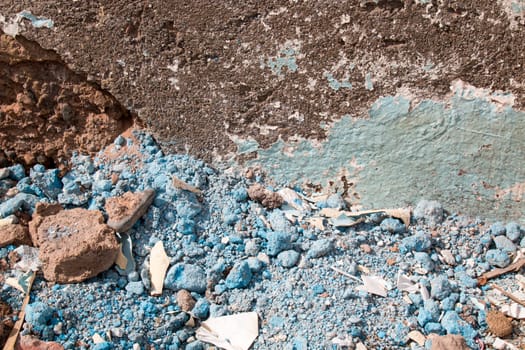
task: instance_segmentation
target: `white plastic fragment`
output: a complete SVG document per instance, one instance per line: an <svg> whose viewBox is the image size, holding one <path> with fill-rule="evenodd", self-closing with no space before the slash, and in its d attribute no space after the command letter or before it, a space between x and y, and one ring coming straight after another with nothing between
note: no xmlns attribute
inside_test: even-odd
<svg viewBox="0 0 525 350"><path fill-rule="evenodd" d="M196 336L201 341L212 344L220 348L227 350L248 350L258 335L258 316L256 312L247 312L222 317L210 318L201 324L201 328L197 329Z"/></svg>
<svg viewBox="0 0 525 350"><path fill-rule="evenodd" d="M408 336L408 338L414 341L420 346L424 346L426 341L426 336L424 335L420 332L416 330L409 332L407 336Z"/></svg>
<svg viewBox="0 0 525 350"><path fill-rule="evenodd" d="M41 266L41 262L39 258L39 250L40 249L25 245L22 245L13 250L18 254L21 259L14 265L14 268L21 270L25 272L32 271L38 271Z"/></svg>
<svg viewBox="0 0 525 350"><path fill-rule="evenodd" d="M454 256L450 250L441 250L440 255L440 259L443 263L444 262L449 265L454 266L456 265L456 261Z"/></svg>
<svg viewBox="0 0 525 350"><path fill-rule="evenodd" d="M360 342L356 344L356 350L367 350L367 347L361 342Z"/></svg>
<svg viewBox="0 0 525 350"><path fill-rule="evenodd" d="M323 218L319 217L311 217L306 220L311 226L320 230L324 230L325 228L323 221Z"/></svg>
<svg viewBox="0 0 525 350"><path fill-rule="evenodd" d="M387 295L387 291L386 287L387 283L385 280L378 276L361 276L364 284L363 286L359 286L358 289L364 290L369 293L384 297L388 296Z"/></svg>
<svg viewBox="0 0 525 350"><path fill-rule="evenodd" d="M397 287L400 291L413 292L418 292L419 290L419 285L411 281L409 277L405 275L399 274L398 273L397 284L396 282Z"/></svg>
<svg viewBox="0 0 525 350"><path fill-rule="evenodd" d="M121 237L121 248L117 256L115 264L117 265L117 269L121 274L126 275L135 270L135 261L133 257L132 246L132 241L130 235L125 233L118 233Z"/></svg>
<svg viewBox="0 0 525 350"><path fill-rule="evenodd" d="M470 299L473 305L477 307L479 309L483 311L487 310L486 309L486 305L484 303L473 297L470 298Z"/></svg>
<svg viewBox="0 0 525 350"><path fill-rule="evenodd" d="M301 212L307 212L311 210L311 208L309 204L304 201L303 200L298 194L297 192L289 188L283 188L276 192L282 197L286 204L287 204L293 208Z"/></svg>
<svg viewBox="0 0 525 350"><path fill-rule="evenodd" d="M158 241L151 250L150 257L150 263L151 289L150 294L153 296L157 296L162 294L164 280L170 261L164 249L163 243L162 241Z"/></svg>
<svg viewBox="0 0 525 350"><path fill-rule="evenodd" d="M96 344L104 343L105 341L100 334L96 333L94 333L94 335L92 337L93 343Z"/></svg>
<svg viewBox="0 0 525 350"><path fill-rule="evenodd" d="M496 338L493 343L492 346L495 348L493 349L504 350L518 350L518 348L512 344L503 340L500 338Z"/></svg>
<svg viewBox="0 0 525 350"><path fill-rule="evenodd" d="M53 28L54 22L50 19L35 16L29 11L25 10L20 12L10 19L8 19L4 16L0 14L0 22L3 32L8 35L15 37L20 31L20 22L24 19L29 20L34 28Z"/></svg>
<svg viewBox="0 0 525 350"><path fill-rule="evenodd" d="M430 298L430 294L426 287L419 283L420 292L422 296L423 301L429 300Z"/></svg>
<svg viewBox="0 0 525 350"><path fill-rule="evenodd" d="M4 218L0 219L0 227L6 225L16 224L18 223L18 219L15 215L11 215Z"/></svg>
<svg viewBox="0 0 525 350"><path fill-rule="evenodd" d="M501 312L506 315L515 319L521 319L519 320L525 319L525 307L514 302L513 302L509 305L507 304L502 306L500 309Z"/></svg>
<svg viewBox="0 0 525 350"><path fill-rule="evenodd" d="M13 277L6 278L5 283L6 284L20 291L25 294L29 292L33 280L35 275L35 271L29 270L23 274L18 275L17 278Z"/></svg>

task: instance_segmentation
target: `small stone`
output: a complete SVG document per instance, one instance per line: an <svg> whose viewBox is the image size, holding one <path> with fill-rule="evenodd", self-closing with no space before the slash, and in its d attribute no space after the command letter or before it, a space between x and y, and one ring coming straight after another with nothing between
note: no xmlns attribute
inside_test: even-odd
<svg viewBox="0 0 525 350"><path fill-rule="evenodd" d="M511 222L506 225L505 230L506 228L506 234L507 238L514 242L516 242L520 239L521 235L521 230L519 225L515 222Z"/></svg>
<svg viewBox="0 0 525 350"><path fill-rule="evenodd" d="M399 220L392 218L386 218L381 222L380 227L385 231L389 232L393 234L402 234L402 233L406 232L406 226Z"/></svg>
<svg viewBox="0 0 525 350"><path fill-rule="evenodd" d="M485 255L485 259L490 265L498 267L503 268L509 265L511 261L507 253L499 249L492 249L487 251Z"/></svg>
<svg viewBox="0 0 525 350"><path fill-rule="evenodd" d="M276 256L282 251L289 249L291 246L291 239L290 234L282 232L275 232L271 231L273 232L268 232L267 237L268 242L267 245L267 254L270 256Z"/></svg>
<svg viewBox="0 0 525 350"><path fill-rule="evenodd" d="M206 273L201 267L191 264L179 263L170 268L166 276L164 284L165 288L177 291L183 289L185 289L191 292L201 293L205 292L207 283L206 278Z"/></svg>
<svg viewBox="0 0 525 350"><path fill-rule="evenodd" d="M130 282L127 284L125 289L132 294L138 295L142 295L144 292L144 287L143 283L139 281L134 281L136 282Z"/></svg>
<svg viewBox="0 0 525 350"><path fill-rule="evenodd" d="M346 204L344 200L340 194L331 194L326 200L326 207L331 208L340 209L344 209L346 208Z"/></svg>
<svg viewBox="0 0 525 350"><path fill-rule="evenodd" d="M433 226L442 222L444 217L444 211L443 207L439 202L435 201L421 200L417 205L413 212L414 219L424 219L428 223Z"/></svg>
<svg viewBox="0 0 525 350"><path fill-rule="evenodd" d="M240 288L244 288L248 286L250 282L252 277L252 273L249 266L247 262L243 260L244 261L237 262L229 273L226 279L226 284L227 288L231 289Z"/></svg>
<svg viewBox="0 0 525 350"><path fill-rule="evenodd" d="M497 222L493 224L492 224L490 228L490 231L493 236L496 236L505 235L506 231L506 229L502 222Z"/></svg>
<svg viewBox="0 0 525 350"><path fill-rule="evenodd" d="M32 329L39 333L43 332L46 328L50 326L52 321L55 310L46 304L42 302L34 302L27 305L25 309L25 314L26 320Z"/></svg>
<svg viewBox="0 0 525 350"><path fill-rule="evenodd" d="M299 253L293 250L288 250L280 253L277 257L279 263L282 267L289 268L296 266L298 262L300 257Z"/></svg>
<svg viewBox="0 0 525 350"><path fill-rule="evenodd" d="M515 252L517 248L516 247L514 243L508 238L505 236L501 235L493 238L496 248L501 250L505 252L511 253Z"/></svg>
<svg viewBox="0 0 525 350"><path fill-rule="evenodd" d="M31 241L28 228L20 224L6 224L4 225L0 225L0 248L4 247L8 245L30 245Z"/></svg>
<svg viewBox="0 0 525 350"><path fill-rule="evenodd" d="M207 299L203 298L199 298L201 299L198 299L194 306L192 310L194 316L202 320L206 319L208 317L210 310L210 304Z"/></svg>
<svg viewBox="0 0 525 350"><path fill-rule="evenodd" d="M315 241L310 248L307 254L308 259L309 258L319 258L327 255L331 253L334 249L334 244L332 240L328 239L321 239L316 241Z"/></svg>
<svg viewBox="0 0 525 350"><path fill-rule="evenodd" d="M451 285L447 277L441 275L431 280L431 297L438 300L442 300L449 296L452 291L451 289Z"/></svg>
<svg viewBox="0 0 525 350"><path fill-rule="evenodd" d="M155 192L151 188L144 191L135 193L127 192L121 196L108 198L105 205L105 209L108 215L108 220L107 224L117 232L125 232L132 228L136 221L144 215L155 198Z"/></svg>
<svg viewBox="0 0 525 350"><path fill-rule="evenodd" d="M486 320L488 326L491 332L498 337L506 337L512 334L513 330L513 326L511 320L508 318L501 312L497 310L492 310L487 313Z"/></svg>
<svg viewBox="0 0 525 350"><path fill-rule="evenodd" d="M372 252L372 247L371 249L370 245L366 244L362 244L361 243L360 248L364 253L369 254Z"/></svg>
<svg viewBox="0 0 525 350"><path fill-rule="evenodd" d="M432 240L429 234L422 233L415 233L417 234L407 237L403 238L399 246L399 251L403 254L414 251L419 252L424 252L428 250L432 247Z"/></svg>
<svg viewBox="0 0 525 350"><path fill-rule="evenodd" d="M431 350L467 350L471 349L467 346L465 339L461 335L451 334L441 336L436 336L432 338L432 343Z"/></svg>
<svg viewBox="0 0 525 350"><path fill-rule="evenodd" d="M251 200L261 203L265 207L269 209L279 208L283 203L283 198L277 193L265 188L257 183L249 187L248 191L248 195Z"/></svg>
<svg viewBox="0 0 525 350"><path fill-rule="evenodd" d="M193 309L196 303L191 294L191 293L186 290L182 289L177 292L176 300L182 311L189 312Z"/></svg>

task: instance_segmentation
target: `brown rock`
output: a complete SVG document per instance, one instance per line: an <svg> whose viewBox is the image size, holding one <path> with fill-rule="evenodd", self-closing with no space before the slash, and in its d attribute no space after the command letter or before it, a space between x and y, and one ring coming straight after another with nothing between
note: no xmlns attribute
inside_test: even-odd
<svg viewBox="0 0 525 350"><path fill-rule="evenodd" d="M508 318L501 312L497 310L492 310L488 312L486 317L486 321L490 331L498 337L506 337L513 333L513 326L511 320Z"/></svg>
<svg viewBox="0 0 525 350"><path fill-rule="evenodd" d="M102 214L98 211L77 208L69 210L62 210L55 214L43 218L37 229L37 234L40 244L39 257L42 263L44 276L47 280L62 283L68 283L79 282L92 277L112 266L120 249L113 230L105 224Z"/></svg>
<svg viewBox="0 0 525 350"><path fill-rule="evenodd" d="M177 304L181 307L182 311L188 312L192 310L195 305L196 302L191 295L192 294L188 291L183 289L177 292Z"/></svg>
<svg viewBox="0 0 525 350"><path fill-rule="evenodd" d="M15 348L17 350L64 350L63 346L56 342L45 342L38 339L32 336L25 335L20 337Z"/></svg>
<svg viewBox="0 0 525 350"><path fill-rule="evenodd" d="M138 219L144 215L153 201L155 194L154 190L148 189L144 191L135 193L127 192L123 196L108 198L106 201L105 208L108 215L108 220L107 225L118 232L125 232L132 228Z"/></svg>
<svg viewBox="0 0 525 350"><path fill-rule="evenodd" d="M31 244L31 240L29 234L28 228L20 224L7 224L0 226L0 247L4 247L11 244L16 245L27 245Z"/></svg>
<svg viewBox="0 0 525 350"><path fill-rule="evenodd" d="M40 224L41 224L45 217L49 216L54 215L63 210L62 206L59 204L53 204L38 202L35 207L32 219L29 223L29 233L34 246L37 247L41 245L42 239L38 235L38 228Z"/></svg>
<svg viewBox="0 0 525 350"><path fill-rule="evenodd" d="M469 350L465 340L461 335L456 335L450 334L443 336L437 336L432 338L432 345L431 350Z"/></svg>
<svg viewBox="0 0 525 350"><path fill-rule="evenodd" d="M283 203L283 198L279 194L265 188L257 183L249 187L248 192L249 197L253 200L261 203L265 207L271 209L280 207Z"/></svg>

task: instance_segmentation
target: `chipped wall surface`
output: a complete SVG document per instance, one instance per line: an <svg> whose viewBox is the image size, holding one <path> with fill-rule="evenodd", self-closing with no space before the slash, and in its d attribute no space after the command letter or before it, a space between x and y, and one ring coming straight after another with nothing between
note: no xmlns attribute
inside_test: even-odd
<svg viewBox="0 0 525 350"><path fill-rule="evenodd" d="M366 208L410 204L423 197L442 200L445 207L475 215L520 218L525 180L523 170L523 112L525 104L525 29L524 0L407 1L246 1L152 1L104 0L89 3L55 0L52 4L25 0L3 0L0 20L3 30L18 33L57 53L67 66L112 95L153 133L165 152L188 152L213 163L234 152L240 164L249 158L248 165L262 165L276 180L321 183L345 179L352 203ZM459 79L479 88L458 84ZM489 88L505 93L490 93ZM454 80L452 95L448 88Z"/></svg>
<svg viewBox="0 0 525 350"><path fill-rule="evenodd" d="M457 82L453 87L454 93L445 101L424 100L417 103L404 95L381 97L370 107L368 119L345 117L331 126L327 140L319 145L305 140L294 143L278 142L269 149L257 151L257 158L250 161L250 165L261 165L274 178L281 181L302 182L307 181L322 185L343 175L353 184L351 202L366 208L372 208L413 204L420 198L436 199L446 203L448 208L464 213L494 217L520 219L524 210L525 172L523 165L525 158L525 113L514 109L510 105L513 99L510 95L494 94ZM253 148L253 140L247 144ZM247 145L238 141L242 148Z"/></svg>

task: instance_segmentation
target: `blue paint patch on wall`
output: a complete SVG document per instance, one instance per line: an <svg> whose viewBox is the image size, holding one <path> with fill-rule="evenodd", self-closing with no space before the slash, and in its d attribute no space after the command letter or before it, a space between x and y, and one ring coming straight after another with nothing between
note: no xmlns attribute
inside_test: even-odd
<svg viewBox="0 0 525 350"><path fill-rule="evenodd" d="M331 73L324 73L324 76L328 81L329 86L334 90L337 91L342 88L352 88L352 84L347 80L349 79L345 79L341 81L335 79Z"/></svg>
<svg viewBox="0 0 525 350"><path fill-rule="evenodd" d="M272 57L267 60L267 65L272 71L275 75L281 76L282 74L283 68L287 68L288 71L293 73L297 71L298 68L296 60L296 50L290 47L286 47L280 51L280 55L276 57Z"/></svg>
<svg viewBox="0 0 525 350"><path fill-rule="evenodd" d="M400 96L387 96L376 101L369 111L369 119L354 119L346 116L334 124L327 140L318 146L306 140L293 144L278 142L269 149L258 151L258 158L250 161L250 165L260 164L277 181L293 183L310 182L326 186L327 179L336 179L343 170L355 183L355 190L361 197L360 204L367 208L413 204L422 198L439 200L448 208L472 215L483 215L487 217L511 218L522 221L525 204L522 191L525 187L525 113L517 110L492 103L490 99L476 97L474 93L464 90L455 94L449 101L439 102L426 99L411 109L410 99Z"/></svg>

